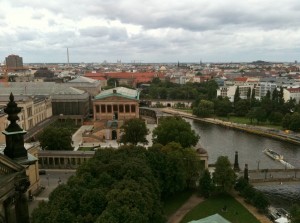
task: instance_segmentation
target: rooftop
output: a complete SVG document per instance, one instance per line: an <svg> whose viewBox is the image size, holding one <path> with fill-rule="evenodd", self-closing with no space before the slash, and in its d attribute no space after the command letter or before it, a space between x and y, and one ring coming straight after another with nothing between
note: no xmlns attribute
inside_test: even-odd
<svg viewBox="0 0 300 223"><path fill-rule="evenodd" d="M131 99L138 100L139 100L139 91L137 90L127 88L123 87L117 87L115 88L109 89L101 92L101 93L96 96L95 95L95 99L100 99L113 96L119 96Z"/></svg>

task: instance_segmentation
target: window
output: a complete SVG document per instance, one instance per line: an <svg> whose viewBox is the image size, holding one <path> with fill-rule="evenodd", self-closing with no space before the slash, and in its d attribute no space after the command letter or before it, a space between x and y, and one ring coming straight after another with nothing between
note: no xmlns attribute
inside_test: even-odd
<svg viewBox="0 0 300 223"><path fill-rule="evenodd" d="M96 113L99 113L100 111L99 105L96 105Z"/></svg>
<svg viewBox="0 0 300 223"><path fill-rule="evenodd" d="M136 110L135 107L136 109L135 105L131 105L131 111L132 113L136 112Z"/></svg>
<svg viewBox="0 0 300 223"><path fill-rule="evenodd" d="M32 116L32 107L28 107L30 108L27 108L27 112L29 118L30 117Z"/></svg>
<svg viewBox="0 0 300 223"><path fill-rule="evenodd" d="M124 108L123 105L119 105L119 112L122 113L124 112Z"/></svg>
<svg viewBox="0 0 300 223"><path fill-rule="evenodd" d="M106 105L101 105L101 113L106 113Z"/></svg>
<svg viewBox="0 0 300 223"><path fill-rule="evenodd" d="M111 113L112 111L112 106L111 105L107 105L107 113Z"/></svg>
<svg viewBox="0 0 300 223"><path fill-rule="evenodd" d="M113 111L118 111L118 105L113 105Z"/></svg>
<svg viewBox="0 0 300 223"><path fill-rule="evenodd" d="M130 112L130 108L129 105L125 105L125 112L128 113Z"/></svg>

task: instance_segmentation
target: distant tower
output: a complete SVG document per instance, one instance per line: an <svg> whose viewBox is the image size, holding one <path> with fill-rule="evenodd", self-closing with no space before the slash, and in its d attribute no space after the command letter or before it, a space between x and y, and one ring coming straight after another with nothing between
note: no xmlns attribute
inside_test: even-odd
<svg viewBox="0 0 300 223"><path fill-rule="evenodd" d="M69 51L67 47L67 58L68 68L69 66Z"/></svg>
<svg viewBox="0 0 300 223"><path fill-rule="evenodd" d="M238 161L238 153L236 150L235 155L234 167L234 171L240 171L240 169Z"/></svg>
<svg viewBox="0 0 300 223"><path fill-rule="evenodd" d="M5 58L5 62L7 69L16 69L23 68L23 61L22 57L21 57L17 55L9 55L9 56Z"/></svg>

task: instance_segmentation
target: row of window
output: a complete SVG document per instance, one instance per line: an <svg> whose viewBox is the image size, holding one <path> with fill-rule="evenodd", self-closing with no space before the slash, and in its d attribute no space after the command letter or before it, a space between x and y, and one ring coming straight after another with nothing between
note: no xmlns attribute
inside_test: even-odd
<svg viewBox="0 0 300 223"><path fill-rule="evenodd" d="M135 113L136 111L136 105L125 105L119 104L121 105L102 105L97 105L95 106L96 110L96 113L99 113L101 108L101 113L110 113L114 112L125 113Z"/></svg>

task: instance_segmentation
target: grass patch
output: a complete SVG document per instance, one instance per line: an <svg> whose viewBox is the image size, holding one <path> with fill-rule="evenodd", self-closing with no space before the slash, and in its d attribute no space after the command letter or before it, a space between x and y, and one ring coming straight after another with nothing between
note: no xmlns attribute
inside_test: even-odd
<svg viewBox="0 0 300 223"><path fill-rule="evenodd" d="M165 201L164 199L164 204L163 206L164 212L167 217L170 216L178 210L191 196L194 192L192 191L185 191L174 195L173 196L168 198Z"/></svg>
<svg viewBox="0 0 300 223"><path fill-rule="evenodd" d="M229 221L233 223L241 222L246 223L259 223L259 221L245 208L237 201L231 196L227 194L222 194L208 199L201 203L193 209L185 216L181 222L182 223L186 223L193 220L197 220L203 218L204 218L217 213ZM228 211L222 211L222 210L226 204L227 210Z"/></svg>
<svg viewBox="0 0 300 223"><path fill-rule="evenodd" d="M244 124L256 126L260 126L267 127L280 130L282 129L282 126L278 125L271 124L266 122L257 124L258 123L254 120L251 125L251 122L250 119L246 117L242 117L230 116L229 118L223 117L216 117L216 118L224 121L231 122L235 123Z"/></svg>
<svg viewBox="0 0 300 223"><path fill-rule="evenodd" d="M94 151L94 147L80 147L79 146L78 151Z"/></svg>

